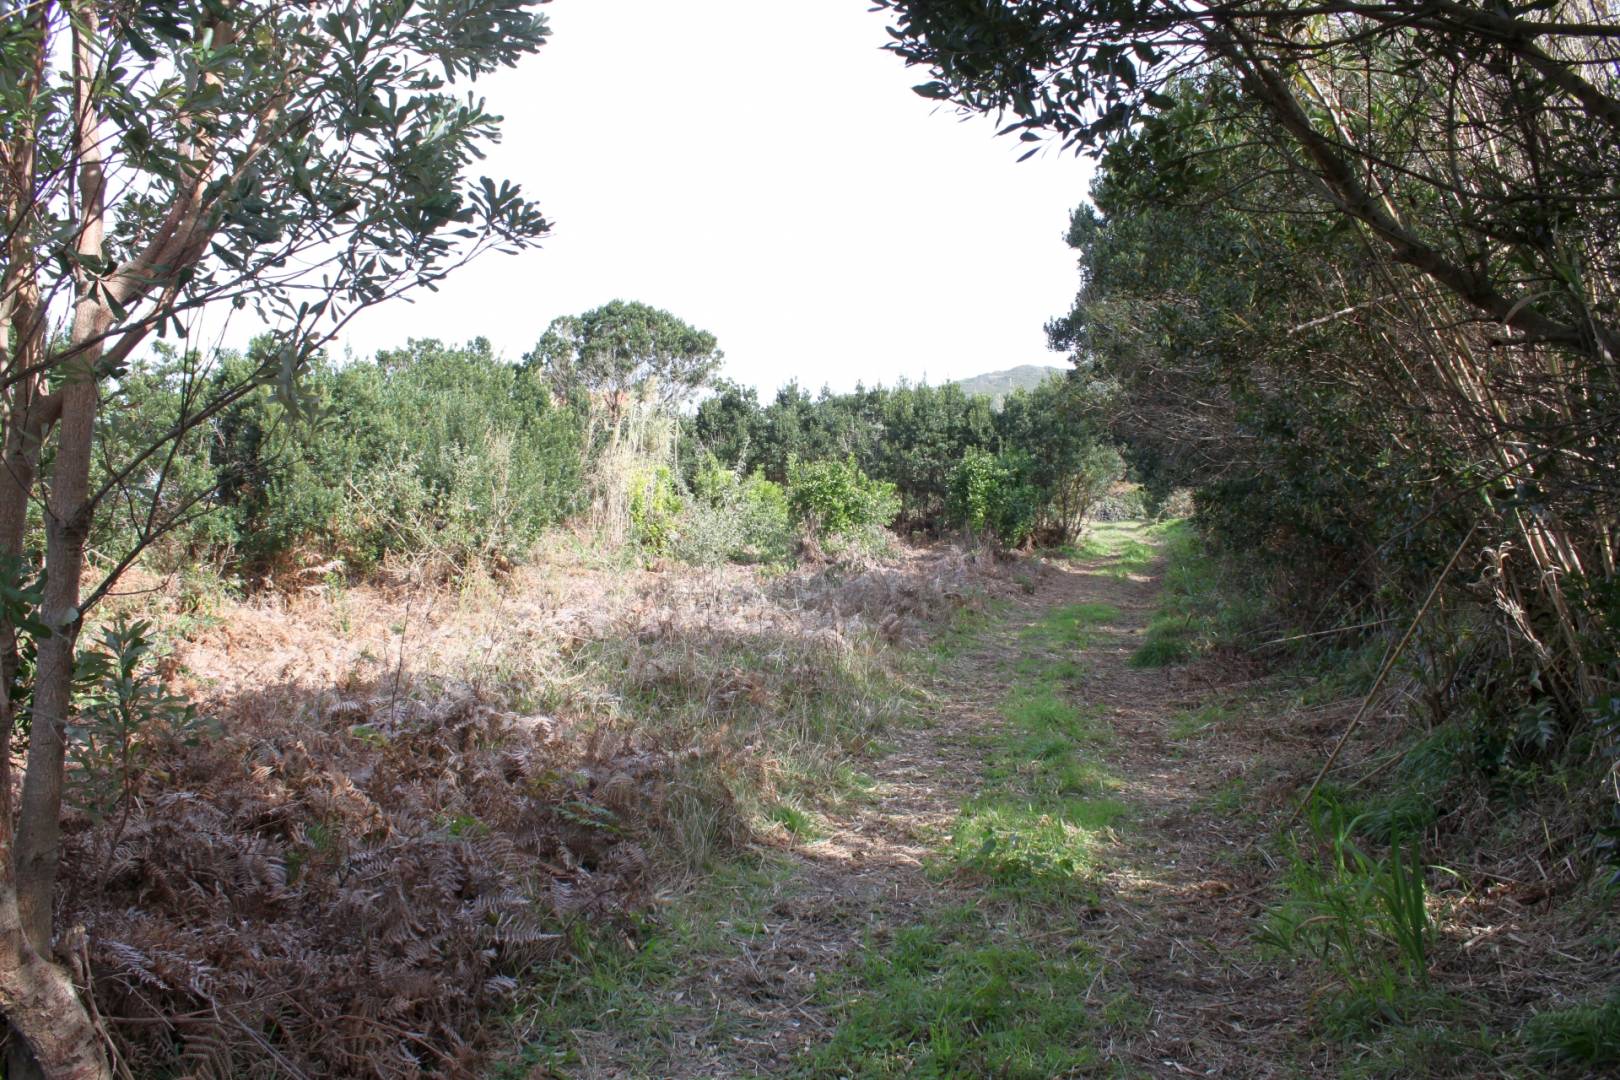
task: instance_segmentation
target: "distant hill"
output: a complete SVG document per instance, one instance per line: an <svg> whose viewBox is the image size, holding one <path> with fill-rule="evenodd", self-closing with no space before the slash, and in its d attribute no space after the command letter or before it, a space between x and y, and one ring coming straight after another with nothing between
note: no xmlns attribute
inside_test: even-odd
<svg viewBox="0 0 1620 1080"><path fill-rule="evenodd" d="M1064 373L1064 368L1025 364L1007 370L988 373L953 381L967 394L982 394L990 396L997 406L1007 394L1019 389L1032 389L1048 378Z"/></svg>

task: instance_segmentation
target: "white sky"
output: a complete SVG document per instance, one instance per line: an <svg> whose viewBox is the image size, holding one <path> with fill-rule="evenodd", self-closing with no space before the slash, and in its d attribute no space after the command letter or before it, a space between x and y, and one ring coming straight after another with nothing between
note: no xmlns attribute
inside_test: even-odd
<svg viewBox="0 0 1620 1080"><path fill-rule="evenodd" d="M769 393L794 377L812 389L926 377L938 382L1027 363L1062 364L1065 358L1047 351L1042 324L1069 307L1078 283L1074 256L1063 242L1069 213L1088 190L1090 163L1052 151L1018 164L1021 146L984 117L964 121L909 90L927 76L883 51L885 21L861 0L558 0L546 8L554 35L538 56L477 86L505 121L504 140L480 171L519 182L555 225L542 247L516 256L492 254L457 272L436 292L385 305L357 318L341 341L361 356L417 336L458 342L483 334L510 360L529 350L551 319L620 298L658 306L717 336L727 358L724 374Z"/></svg>

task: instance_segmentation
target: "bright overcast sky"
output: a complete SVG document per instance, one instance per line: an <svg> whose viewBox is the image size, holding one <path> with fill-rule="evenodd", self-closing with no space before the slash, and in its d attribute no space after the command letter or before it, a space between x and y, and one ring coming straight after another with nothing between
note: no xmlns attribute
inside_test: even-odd
<svg viewBox="0 0 1620 1080"><path fill-rule="evenodd" d="M966 121L910 92L926 75L882 51L885 20L862 0L560 0L546 7L554 34L538 56L478 86L505 121L503 139L484 171L519 182L555 225L542 247L514 256L491 254L453 275L437 292L383 306L358 318L342 341L361 356L417 336L458 342L483 334L510 360L527 352L552 318L621 298L658 306L717 336L727 358L724 374L769 393L793 377L812 388L926 378L938 382L1027 363L1063 364L1045 345L1043 322L1069 308L1077 283L1074 254L1063 243L1069 213L1087 192L1089 163L1054 151L1019 164L1020 146L984 117Z"/></svg>

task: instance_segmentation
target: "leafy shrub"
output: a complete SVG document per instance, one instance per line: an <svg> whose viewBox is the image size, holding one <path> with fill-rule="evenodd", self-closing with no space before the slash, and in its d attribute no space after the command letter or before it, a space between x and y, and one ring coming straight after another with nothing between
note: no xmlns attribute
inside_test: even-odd
<svg viewBox="0 0 1620 1080"><path fill-rule="evenodd" d="M745 477L724 467L711 454L693 475L692 497L683 514L674 554L686 561L705 565L730 560L778 561L788 557L792 536L791 512L788 499L782 487L764 478L760 471Z"/></svg>
<svg viewBox="0 0 1620 1080"><path fill-rule="evenodd" d="M1075 535L1088 518L1095 516L1098 505L1125 474L1125 462L1114 445L1092 441L1074 449L1067 463L1067 468L1057 475L1046 495L1050 513L1065 537Z"/></svg>
<svg viewBox="0 0 1620 1080"><path fill-rule="evenodd" d="M669 554L677 534L678 523L683 509L683 501L672 472L667 466L660 466L632 477L628 502L632 541L649 553L658 555Z"/></svg>
<svg viewBox="0 0 1620 1080"><path fill-rule="evenodd" d="M216 425L211 454L223 503L229 508L237 552L249 565L267 566L303 548L341 557L361 571L390 554L434 554L455 565L484 560L509 561L518 558L543 529L576 508L580 486L580 434L574 413L555 406L537 378L491 356L487 342L479 340L460 349L425 340L340 368L319 361L308 377L298 415L266 389L226 411Z"/></svg>
<svg viewBox="0 0 1620 1080"><path fill-rule="evenodd" d="M121 617L101 630L100 638L78 655L75 674L75 721L67 726L67 754L74 767L69 776L74 801L95 821L119 814L125 815L156 745L167 739L180 739L193 746L205 726L191 703L169 694L154 671L151 623Z"/></svg>
<svg viewBox="0 0 1620 1080"><path fill-rule="evenodd" d="M1034 530L1044 501L1033 483L1028 479L1029 459L1025 455L1014 453L993 454L974 448L969 450L952 474L950 489L949 512L953 520L975 534L992 534L1004 545L1016 546L1028 538Z"/></svg>
<svg viewBox="0 0 1620 1080"><path fill-rule="evenodd" d="M794 460L788 464L787 499L797 520L813 529L834 536L855 533L871 527L885 527L892 523L900 508L899 496L893 483L873 479L861 470L851 455L845 458L810 462Z"/></svg>

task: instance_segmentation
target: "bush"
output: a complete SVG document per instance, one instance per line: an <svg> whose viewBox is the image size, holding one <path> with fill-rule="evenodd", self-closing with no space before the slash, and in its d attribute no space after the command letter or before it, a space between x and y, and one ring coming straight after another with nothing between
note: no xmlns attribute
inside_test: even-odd
<svg viewBox="0 0 1620 1080"><path fill-rule="evenodd" d="M770 562L784 560L789 555L792 537L791 512L787 496L782 487L766 479L760 471L744 478L709 455L693 474L692 497L682 517L674 553L684 561L705 565L729 560Z"/></svg>
<svg viewBox="0 0 1620 1080"><path fill-rule="evenodd" d="M552 405L548 391L531 375L493 357L482 340L456 350L428 340L341 368L320 361L305 381L302 415L294 416L267 388L226 411L215 427L211 457L223 503L229 508L237 554L251 566L263 569L301 549L343 557L353 569L364 570L390 555L433 554L456 566L482 561L506 562L520 558L539 533L577 507L580 488L580 432L575 414Z"/></svg>
<svg viewBox="0 0 1620 1080"><path fill-rule="evenodd" d="M951 520L976 535L989 534L1007 546L1016 546L1028 538L1035 528L1044 500L1028 477L1029 461L1025 455L1014 453L992 454L972 447L952 473L948 506Z"/></svg>
<svg viewBox="0 0 1620 1080"><path fill-rule="evenodd" d="M216 386L211 362L197 352L183 352L159 341L150 356L136 359L107 394L98 413L94 484L116 479L117 496L93 520L89 546L92 557L104 564L115 564L132 551L150 542L145 559L148 565L163 571L181 570L209 552L229 548L235 538L229 520L212 512L218 475L210 460L207 428L194 429L182 440L171 456L166 451L140 461L147 448L164 443L166 433L205 405ZM30 528L42 528L37 509L30 516ZM26 546L43 545L42 532Z"/></svg>
<svg viewBox="0 0 1620 1080"><path fill-rule="evenodd" d="M790 461L787 472L787 499L796 519L812 530L833 536L855 533L873 527L888 527L900 510L900 500L894 484L872 479L857 466L852 455L842 460L834 459L810 462Z"/></svg>
<svg viewBox="0 0 1620 1080"><path fill-rule="evenodd" d="M630 537L633 542L649 553L659 555L671 554L684 504L670 467L659 466L632 478L629 494Z"/></svg>

